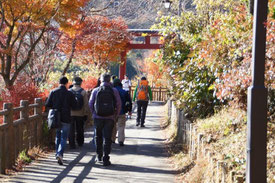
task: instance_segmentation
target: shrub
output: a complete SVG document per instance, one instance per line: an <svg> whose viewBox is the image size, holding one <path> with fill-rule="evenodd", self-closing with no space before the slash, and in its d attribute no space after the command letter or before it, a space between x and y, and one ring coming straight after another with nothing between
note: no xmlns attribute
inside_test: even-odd
<svg viewBox="0 0 275 183"><path fill-rule="evenodd" d="M94 88L96 86L97 82L97 78L93 77L94 76L89 76L86 80L85 78L82 84L82 87L86 90L90 90Z"/></svg>
<svg viewBox="0 0 275 183"><path fill-rule="evenodd" d="M7 102L11 103L15 106L19 106L20 104L20 100L27 100L31 103L33 103L35 98L39 97L41 96L41 92L39 90L34 84L27 82L23 80L18 80L15 84L15 85L7 89L2 90L0 94L1 102L0 100L0 105L3 106L3 103Z"/></svg>

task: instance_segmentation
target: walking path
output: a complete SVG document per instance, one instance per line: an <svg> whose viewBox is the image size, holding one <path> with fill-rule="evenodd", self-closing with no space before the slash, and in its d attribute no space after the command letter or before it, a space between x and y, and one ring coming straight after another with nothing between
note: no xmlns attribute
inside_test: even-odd
<svg viewBox="0 0 275 183"><path fill-rule="evenodd" d="M101 163L95 161L96 157L94 147L92 147L92 142L93 132L92 128L87 130L85 134L85 143L83 147L73 150L65 151L64 158L64 166L59 166L54 157L54 153L50 154L48 158L42 159L33 163L25 169L25 171L6 181L8 182L27 183L31 182L36 183L48 182L57 183L61 182L68 183L74 182L75 183L89 182L112 183L116 182L121 183L172 183L175 179L175 173L169 165L163 144L164 140L160 127L160 120L165 116L164 107L157 103L154 103L148 107L146 123L145 122L146 128L135 127L135 114L133 115L132 120L127 121L125 146L121 147L117 144L113 144L112 147L111 159L112 165L105 168Z"/></svg>

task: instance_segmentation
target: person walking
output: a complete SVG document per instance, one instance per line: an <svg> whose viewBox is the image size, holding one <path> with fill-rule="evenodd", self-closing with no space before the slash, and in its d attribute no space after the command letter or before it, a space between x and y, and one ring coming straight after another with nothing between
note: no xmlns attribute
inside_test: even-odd
<svg viewBox="0 0 275 183"><path fill-rule="evenodd" d="M147 108L149 100L152 101L152 94L151 89L146 78L147 77L142 77L136 88L134 93L133 100L134 102L137 98L137 111L136 126L138 126L145 127L144 122L145 124L145 120Z"/></svg>
<svg viewBox="0 0 275 183"><path fill-rule="evenodd" d="M89 113L89 110L87 93L82 87L81 89L81 85L83 81L80 77L75 77L73 80L73 86L69 91L73 93L77 102L76 106L75 106L71 112L72 119L71 124L69 136L69 144L71 149L75 149L76 148L75 139L75 132L76 134L76 140L79 147L83 146L84 142L84 125L85 121L87 121Z"/></svg>
<svg viewBox="0 0 275 183"><path fill-rule="evenodd" d="M71 109L75 107L76 106L76 102L75 98L73 94L67 90L68 80L66 77L61 77L59 81L59 87L50 92L50 93L45 105L46 107L54 109L58 109L60 112L60 119L62 123L62 127L57 129L56 132L56 158L59 165L63 165L63 157L68 135L70 129L71 117Z"/></svg>
<svg viewBox="0 0 275 183"><path fill-rule="evenodd" d="M103 166L107 166L111 165L110 158L111 146L112 142L111 140L114 123L114 119L119 115L121 108L121 101L118 90L114 88L110 82L112 76L108 74L101 74L101 85L93 90L89 102L89 106L93 115L94 122L96 133L95 140L96 138L96 145L97 161L102 161L103 156ZM103 137L104 139L104 148L103 147Z"/></svg>
<svg viewBox="0 0 275 183"><path fill-rule="evenodd" d="M127 75L124 75L124 78L121 83L122 83L123 89L124 90L129 93L130 97L131 95L131 88L132 84L131 83L131 79L130 81ZM131 120L132 112L128 112L128 116L127 114L126 118L130 118ZM127 105L129 105L128 103Z"/></svg>
<svg viewBox="0 0 275 183"><path fill-rule="evenodd" d="M132 109L131 107L130 109L127 108L126 103L128 102L130 105L132 107L132 104L130 96L128 92L123 89L122 88L122 84L120 80L119 79L115 79L113 82L113 86L119 91L120 96L122 105L119 116L118 117L116 120L114 128L113 129L112 140L114 143L116 139L116 135L118 132L118 141L120 146L124 146L125 136L126 115L127 112L132 112Z"/></svg>
<svg viewBox="0 0 275 183"><path fill-rule="evenodd" d="M131 79L130 81L127 75L125 75L124 78L121 83L122 83L123 87L123 90L127 91L127 93L128 91L130 95L131 85L132 87L131 81Z"/></svg>

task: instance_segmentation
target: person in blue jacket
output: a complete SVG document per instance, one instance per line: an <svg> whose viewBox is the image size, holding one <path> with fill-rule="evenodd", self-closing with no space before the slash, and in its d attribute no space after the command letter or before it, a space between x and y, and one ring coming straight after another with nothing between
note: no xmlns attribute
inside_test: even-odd
<svg viewBox="0 0 275 183"><path fill-rule="evenodd" d="M112 141L115 142L116 138L116 134L118 133L118 141L120 146L124 146L125 136L126 117L126 113L130 112L131 114L132 110L132 102L129 93L122 88L122 84L120 80L119 79L115 79L113 82L113 86L119 91L119 93L121 100L122 103L120 113L116 119L116 125L114 125L112 137Z"/></svg>

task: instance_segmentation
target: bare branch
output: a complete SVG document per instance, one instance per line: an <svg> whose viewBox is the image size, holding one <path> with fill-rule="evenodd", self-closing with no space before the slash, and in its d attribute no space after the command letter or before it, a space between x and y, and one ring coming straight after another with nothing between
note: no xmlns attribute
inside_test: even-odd
<svg viewBox="0 0 275 183"><path fill-rule="evenodd" d="M18 68L14 73L11 79L12 84L16 79L18 75L20 72L21 71L25 68L26 65L30 62L31 56L36 46L39 42L41 39L43 35L46 30L46 28L44 28L41 32L39 36L34 42L31 47L32 48L28 51L27 58L25 60Z"/></svg>

